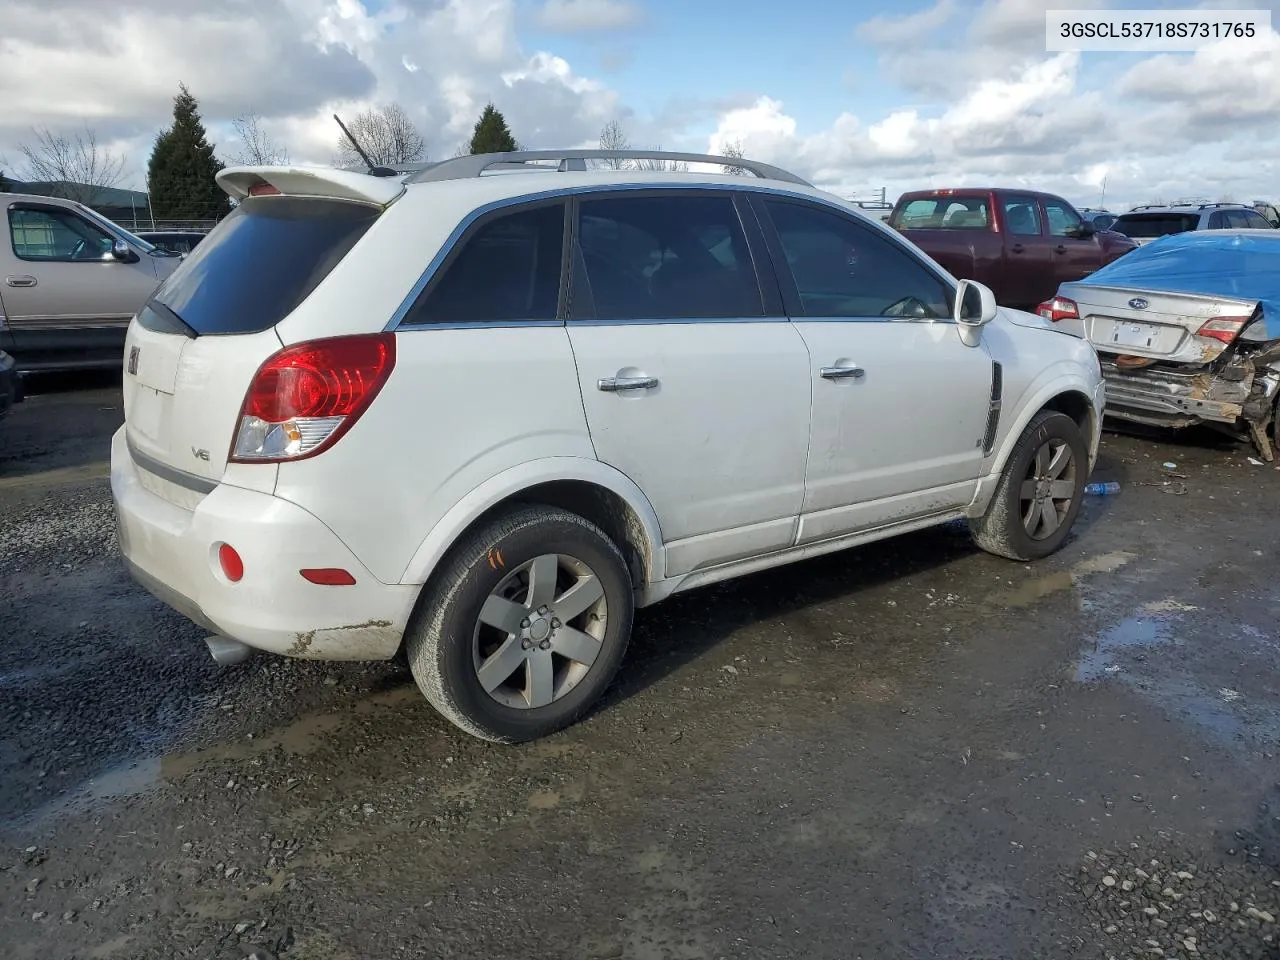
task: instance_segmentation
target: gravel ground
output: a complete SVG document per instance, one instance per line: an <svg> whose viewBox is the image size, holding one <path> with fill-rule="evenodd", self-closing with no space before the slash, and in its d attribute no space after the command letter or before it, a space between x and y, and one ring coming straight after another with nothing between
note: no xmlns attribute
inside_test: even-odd
<svg viewBox="0 0 1280 960"><path fill-rule="evenodd" d="M1250 464L1246 448L1206 437L1106 437L1097 479L1119 479L1121 495L1089 500L1072 542L1048 562L1022 566L977 553L958 529L938 530L709 588L642 612L624 674L601 708L579 726L534 745L500 748L465 737L432 713L398 664L324 664L261 657L221 670L206 656L199 629L139 591L119 568L104 464L110 435L121 419L116 382L45 379L0 428L0 937L7 958L266 958L328 960L397 956L633 958L994 958L1280 957L1280 641L1273 520L1280 508L1280 471Z"/></svg>

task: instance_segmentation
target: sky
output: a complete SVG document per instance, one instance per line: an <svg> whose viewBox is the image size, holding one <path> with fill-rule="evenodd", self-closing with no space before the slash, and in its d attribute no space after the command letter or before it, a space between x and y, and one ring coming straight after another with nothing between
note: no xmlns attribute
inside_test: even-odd
<svg viewBox="0 0 1280 960"><path fill-rule="evenodd" d="M196 98L220 158L233 163L240 149L231 119L252 112L295 162L330 163L337 153L336 111L346 119L375 105L398 102L419 125L432 160L450 156L467 140L484 104L494 102L521 143L531 148L594 146L605 123L619 121L633 146L708 152L739 141L749 157L778 164L845 198L870 199L883 187L891 201L903 189L990 184L1046 189L1088 207L1111 208L1184 197L1280 200L1280 0L1130 0L1111 7L1271 9L1275 26L1264 44L1246 51L1228 45L1175 54L1046 53L1044 10L1109 6L1104 0L647 0L93 0L0 0L0 171L22 178L21 144L34 142L37 127L74 135L92 129L100 146L125 160L124 186L143 188L151 143L170 120L173 97L184 82Z"/></svg>

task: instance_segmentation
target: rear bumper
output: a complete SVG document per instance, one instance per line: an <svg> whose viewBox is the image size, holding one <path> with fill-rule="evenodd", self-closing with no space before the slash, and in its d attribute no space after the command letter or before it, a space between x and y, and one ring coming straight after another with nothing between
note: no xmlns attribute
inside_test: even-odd
<svg viewBox="0 0 1280 960"><path fill-rule="evenodd" d="M121 549L128 572L148 592L205 629L264 651L292 657L334 660L385 660L395 655L417 595L415 585L385 585L374 578L326 525L298 506L260 492L220 484L191 510L146 490L127 448L123 427L112 439L111 484ZM319 586L301 578L301 568L339 567L350 572L358 582L349 586ZM244 560L244 576L233 584L222 575L216 556L220 543L231 544Z"/></svg>
<svg viewBox="0 0 1280 960"><path fill-rule="evenodd" d="M1234 424L1242 418L1250 418L1254 408L1268 411L1280 387L1280 375L1269 369L1232 381L1205 370L1183 371L1166 367L1153 367L1127 372L1120 371L1114 363L1103 360L1103 369L1106 392L1106 413L1110 416L1156 425L1185 426L1208 421Z"/></svg>

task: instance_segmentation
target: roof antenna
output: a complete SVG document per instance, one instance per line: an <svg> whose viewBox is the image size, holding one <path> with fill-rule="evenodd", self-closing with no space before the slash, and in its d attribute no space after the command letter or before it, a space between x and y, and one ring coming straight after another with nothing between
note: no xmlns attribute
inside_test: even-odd
<svg viewBox="0 0 1280 960"><path fill-rule="evenodd" d="M333 117L355 150L368 166L370 175L384 177L397 175L396 171L391 168L375 165L351 132L335 112Z"/></svg>

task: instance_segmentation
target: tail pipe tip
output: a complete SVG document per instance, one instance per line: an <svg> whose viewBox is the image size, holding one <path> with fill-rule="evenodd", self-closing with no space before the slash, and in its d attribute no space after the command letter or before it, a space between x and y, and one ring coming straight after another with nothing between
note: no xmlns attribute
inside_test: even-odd
<svg viewBox="0 0 1280 960"><path fill-rule="evenodd" d="M217 635L206 637L205 642L214 661L221 666L233 665L244 661L250 657L254 652L253 648L239 641Z"/></svg>

